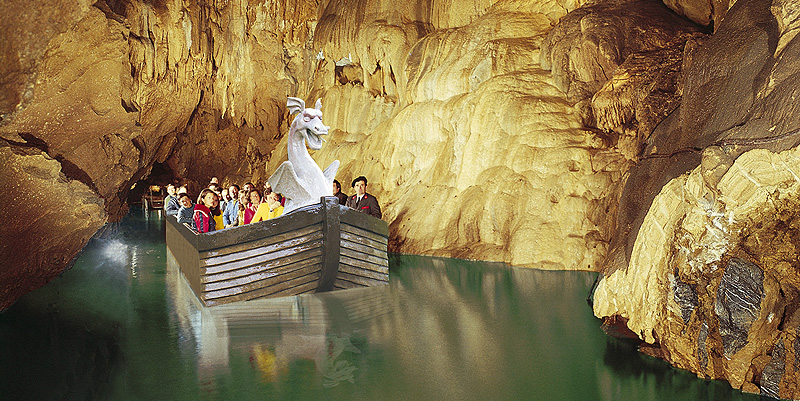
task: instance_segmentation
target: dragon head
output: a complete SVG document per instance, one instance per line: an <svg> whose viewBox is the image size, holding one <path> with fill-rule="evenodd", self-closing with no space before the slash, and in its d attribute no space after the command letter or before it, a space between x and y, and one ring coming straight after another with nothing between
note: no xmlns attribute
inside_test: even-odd
<svg viewBox="0 0 800 401"><path fill-rule="evenodd" d="M320 150L324 139L321 137L328 134L329 127L322 124L321 99L318 99L314 108L305 108L305 102L301 99L289 97L287 103L287 107L291 113L300 112L294 119L292 123L292 128L290 131L295 133L305 140L309 148L316 150Z"/></svg>

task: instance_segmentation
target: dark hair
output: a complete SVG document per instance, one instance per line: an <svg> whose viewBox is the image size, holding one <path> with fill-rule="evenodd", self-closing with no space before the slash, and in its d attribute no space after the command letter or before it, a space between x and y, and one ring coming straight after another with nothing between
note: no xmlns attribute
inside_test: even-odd
<svg viewBox="0 0 800 401"><path fill-rule="evenodd" d="M248 186L248 185L252 187L256 187L255 186L252 182L248 182L244 184L244 186Z"/></svg>
<svg viewBox="0 0 800 401"><path fill-rule="evenodd" d="M339 181L334 179L333 184L335 184L338 190L341 190L341 185Z"/></svg>
<svg viewBox="0 0 800 401"><path fill-rule="evenodd" d="M228 187L229 188L233 187L234 188L238 191L240 190L240 188L237 184L233 184Z"/></svg>
<svg viewBox="0 0 800 401"><path fill-rule="evenodd" d="M219 185L215 183L211 183L210 185L209 183L208 189L212 190L212 191L216 192L221 189Z"/></svg>
<svg viewBox="0 0 800 401"><path fill-rule="evenodd" d="M202 201L202 199L209 193L213 193L216 197L217 195L215 192L208 188L206 188L202 190L199 195L196 203L199 204L204 204Z"/></svg>
<svg viewBox="0 0 800 401"><path fill-rule="evenodd" d="M191 198L186 193L182 193L178 195L178 199L179 201L184 197L189 198L189 199L191 203Z"/></svg>
<svg viewBox="0 0 800 401"><path fill-rule="evenodd" d="M250 201L252 193L254 193L254 192L258 194L261 201L263 201L263 197L261 193L258 189L254 188L248 192L248 199L252 204L252 201Z"/></svg>
<svg viewBox="0 0 800 401"><path fill-rule="evenodd" d="M366 177L362 176L360 176L358 177L352 181L352 185L353 189L358 181L363 181L365 186L367 185L367 181Z"/></svg>

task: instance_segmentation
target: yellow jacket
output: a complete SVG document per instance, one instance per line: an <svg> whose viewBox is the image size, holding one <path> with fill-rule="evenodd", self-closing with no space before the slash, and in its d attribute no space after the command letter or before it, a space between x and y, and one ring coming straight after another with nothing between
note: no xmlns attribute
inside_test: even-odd
<svg viewBox="0 0 800 401"><path fill-rule="evenodd" d="M284 207L280 206L274 210L270 210L268 203L264 202L264 203L259 204L257 210L250 223L253 223L266 220L280 216L284 212Z"/></svg>

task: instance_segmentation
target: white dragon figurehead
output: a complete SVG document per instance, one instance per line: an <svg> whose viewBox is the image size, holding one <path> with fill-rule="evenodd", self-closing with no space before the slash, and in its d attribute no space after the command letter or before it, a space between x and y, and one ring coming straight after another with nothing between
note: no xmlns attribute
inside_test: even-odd
<svg viewBox="0 0 800 401"><path fill-rule="evenodd" d="M294 119L290 128L290 133L300 136L311 149L316 150L320 150L325 140L321 137L328 134L329 128L322 123L321 100L318 99L314 108L305 108L305 102L301 99L289 97L287 104L290 113L301 111Z"/></svg>
<svg viewBox="0 0 800 401"><path fill-rule="evenodd" d="M288 160L282 163L268 180L274 190L286 196L285 214L299 207L319 202L322 196L332 196L332 184L340 162L336 159L323 172L309 154L306 145L313 150L320 150L324 141L323 136L328 134L329 128L322 123L321 99L316 100L315 108L305 108L305 103L302 99L290 97L287 100L287 108L291 114L299 113L292 122L287 140L287 148Z"/></svg>

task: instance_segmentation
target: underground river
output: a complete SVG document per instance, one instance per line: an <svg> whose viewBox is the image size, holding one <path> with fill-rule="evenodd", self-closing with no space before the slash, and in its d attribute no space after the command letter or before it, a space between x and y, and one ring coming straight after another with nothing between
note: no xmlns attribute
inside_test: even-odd
<svg viewBox="0 0 800 401"><path fill-rule="evenodd" d="M704 380L637 352L634 344L605 335L586 300L597 273L512 268L499 264L396 254L390 261L390 284L386 286L240 303L210 308L201 307L166 250L162 215L134 207L121 223L109 226L89 243L72 268L46 286L22 298L0 316L0 400L320 400L757 400L759 396L738 392L724 382Z"/></svg>

